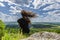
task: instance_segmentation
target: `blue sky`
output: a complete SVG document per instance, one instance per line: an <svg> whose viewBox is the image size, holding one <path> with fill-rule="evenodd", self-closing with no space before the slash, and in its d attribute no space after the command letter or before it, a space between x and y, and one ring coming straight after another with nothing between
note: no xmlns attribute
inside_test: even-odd
<svg viewBox="0 0 60 40"><path fill-rule="evenodd" d="M17 21L20 17L21 19L21 13L20 15L21 10L31 11L35 13L37 14L35 15L39 16L35 18L31 18L31 21L34 22L60 22L60 0L0 0L0 19L4 21L5 22L10 22L15 21L13 22Z"/></svg>

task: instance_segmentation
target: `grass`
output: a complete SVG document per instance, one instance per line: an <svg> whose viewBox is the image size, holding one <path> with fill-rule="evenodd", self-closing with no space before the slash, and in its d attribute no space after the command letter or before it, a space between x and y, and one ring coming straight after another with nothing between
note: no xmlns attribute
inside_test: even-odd
<svg viewBox="0 0 60 40"><path fill-rule="evenodd" d="M23 35L18 33L17 34L11 33L10 34L6 33L5 32L4 38L3 36L2 40L19 40L25 38L27 37Z"/></svg>
<svg viewBox="0 0 60 40"><path fill-rule="evenodd" d="M18 29L10 28L11 29L6 29L5 32L4 37L3 35L2 40L18 40L28 37L27 35L22 35L24 34L20 33Z"/></svg>
<svg viewBox="0 0 60 40"><path fill-rule="evenodd" d="M7 28L9 29L5 29L4 33L4 37L3 35L2 40L20 40L24 38L26 38L30 35L24 35L21 33L20 33L18 28ZM52 32L60 33L60 27L56 26L58 27L45 28L30 28L31 32L30 30L30 34L32 34L36 32L41 32L45 31Z"/></svg>

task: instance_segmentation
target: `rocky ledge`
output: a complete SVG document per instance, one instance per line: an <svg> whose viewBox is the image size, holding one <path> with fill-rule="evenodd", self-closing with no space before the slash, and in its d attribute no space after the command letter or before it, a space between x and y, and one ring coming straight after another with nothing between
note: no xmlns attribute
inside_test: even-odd
<svg viewBox="0 0 60 40"><path fill-rule="evenodd" d="M35 33L30 36L30 37L23 39L21 40L60 40L60 34L55 33L51 32L43 32L39 33Z"/></svg>

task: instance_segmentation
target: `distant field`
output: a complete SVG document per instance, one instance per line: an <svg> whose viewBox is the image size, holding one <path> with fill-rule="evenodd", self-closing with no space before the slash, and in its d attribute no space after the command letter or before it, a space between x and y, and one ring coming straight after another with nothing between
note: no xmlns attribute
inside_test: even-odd
<svg viewBox="0 0 60 40"><path fill-rule="evenodd" d="M32 33L39 32L47 31L48 32L53 32L60 33L60 27L54 27L56 28L53 27L51 28L31 28Z"/></svg>
<svg viewBox="0 0 60 40"><path fill-rule="evenodd" d="M58 24L54 23L56 24L52 23L46 23L48 24L43 23L45 24L34 24L32 29L31 27L32 32L33 31L39 32L44 31L53 32L60 33L60 24L56 23Z"/></svg>

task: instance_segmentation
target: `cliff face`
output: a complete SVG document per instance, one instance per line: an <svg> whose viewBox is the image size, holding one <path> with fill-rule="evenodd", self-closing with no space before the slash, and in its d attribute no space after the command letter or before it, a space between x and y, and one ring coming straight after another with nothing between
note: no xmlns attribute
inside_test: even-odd
<svg viewBox="0 0 60 40"><path fill-rule="evenodd" d="M25 39L21 39L24 40L60 40L60 34L49 32L43 32L39 33L35 33L33 34L29 37Z"/></svg>

